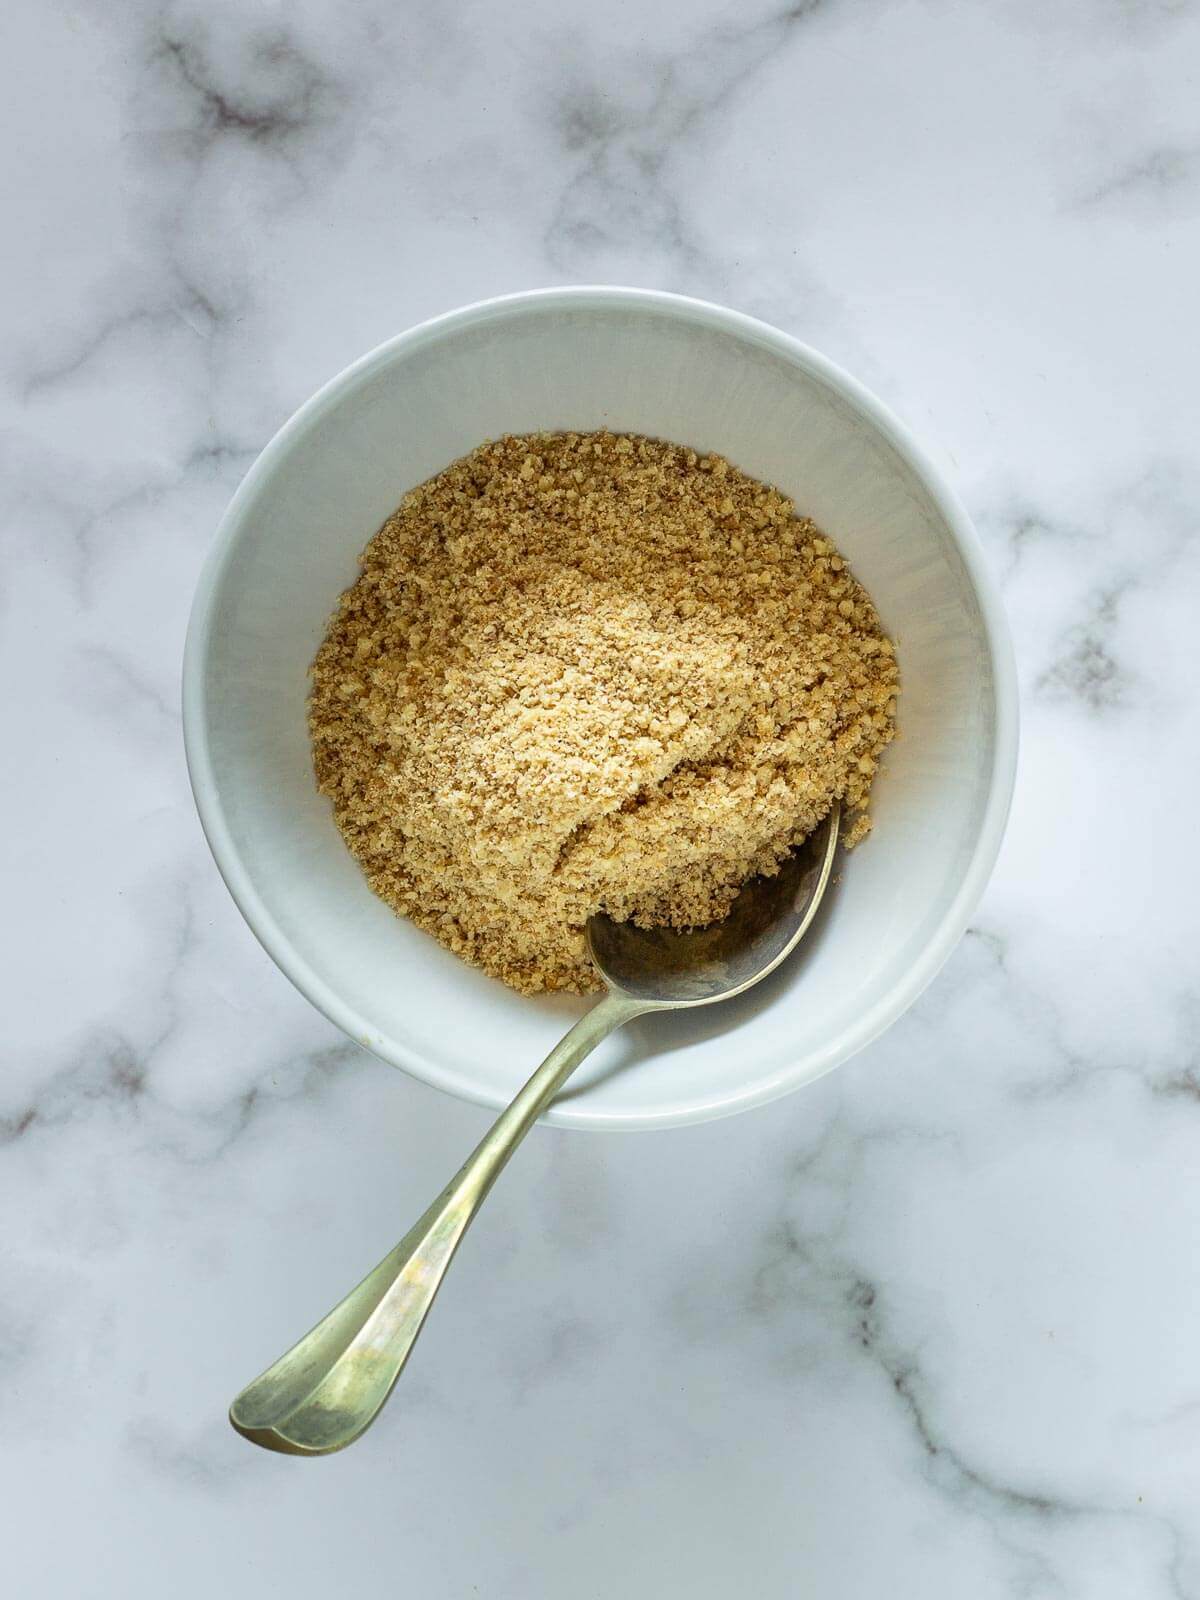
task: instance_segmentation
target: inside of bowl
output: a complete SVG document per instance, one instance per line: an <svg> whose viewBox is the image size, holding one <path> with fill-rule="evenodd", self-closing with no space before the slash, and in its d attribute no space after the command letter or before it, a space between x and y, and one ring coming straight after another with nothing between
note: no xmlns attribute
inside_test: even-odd
<svg viewBox="0 0 1200 1600"><path fill-rule="evenodd" d="M226 876L270 949L311 998L370 1048L448 1089L501 1105L587 1002L565 997L523 998L462 964L371 896L314 786L305 718L308 667L339 592L354 579L360 550L407 489L491 436L540 429L628 429L723 453L744 471L781 487L833 537L869 591L898 647L902 678L898 733L875 786L875 833L843 859L820 923L783 972L738 1002L686 1017L646 1019L609 1042L580 1072L553 1118L578 1123L679 1120L761 1100L834 1064L890 1020L960 893L979 840L995 759L995 692L986 629L960 549L922 476L853 397L764 336L670 309L581 300L500 307L428 329L383 351L326 391L267 450L231 508L231 537L213 574L201 653L200 718L214 794L200 799L208 821L220 809Z"/></svg>

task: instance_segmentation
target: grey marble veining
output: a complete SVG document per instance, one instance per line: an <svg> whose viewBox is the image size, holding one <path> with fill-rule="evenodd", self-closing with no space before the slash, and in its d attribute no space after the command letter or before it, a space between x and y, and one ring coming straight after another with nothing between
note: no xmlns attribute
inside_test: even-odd
<svg viewBox="0 0 1200 1600"><path fill-rule="evenodd" d="M7 1003L0 1111L0 1469L7 1589L19 1597L323 1595L389 1583L436 1599L575 1595L1200 1600L1200 984L1193 945L1200 885L1190 811L1200 745L1200 394L1195 381L1200 233L1200 7L1185 0L986 1L529 5L158 0L19 1L7 26L0 481ZM484 1127L485 1115L394 1074L341 1039L276 973L244 927L210 864L187 793L177 710L181 641L197 572L221 509L260 446L315 386L367 348L420 318L493 292L587 279L677 288L764 315L848 365L912 423L973 511L1012 615L1025 705L1022 767L1009 839L971 934L913 1012L853 1063L790 1100L717 1125L634 1138L537 1133L480 1217L390 1411L353 1451L318 1465L253 1453L224 1423L228 1398L392 1243Z"/></svg>

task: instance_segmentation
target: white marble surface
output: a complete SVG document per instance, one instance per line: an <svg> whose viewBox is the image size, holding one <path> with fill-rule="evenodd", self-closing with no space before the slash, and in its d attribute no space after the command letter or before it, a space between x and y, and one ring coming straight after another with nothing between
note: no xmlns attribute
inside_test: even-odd
<svg viewBox="0 0 1200 1600"><path fill-rule="evenodd" d="M520 1600L563 1595L1148 1600L1200 1596L1200 988L1195 957L1200 451L1196 287L1200 279L1200 7L1192 0L823 0L791 6L539 1L524 7L306 0L18 0L5 21L2 455L6 1061L0 1081L0 1468L6 1594L28 1597L397 1594ZM1023 760L1009 842L972 932L914 1013L842 1071L778 1106L698 1129L622 1138L537 1131L468 1240L393 1407L347 1455L308 1464L253 1451L224 1422L228 1398L390 1245L483 1128L486 1116L388 1070L345 1042L277 975L242 924L210 862L187 794L177 712L180 649L194 579L222 506L257 449L318 383L371 345L428 314L498 291L586 279L683 289L764 315L851 368L907 418L948 470L977 519L1012 612L1025 707Z"/></svg>

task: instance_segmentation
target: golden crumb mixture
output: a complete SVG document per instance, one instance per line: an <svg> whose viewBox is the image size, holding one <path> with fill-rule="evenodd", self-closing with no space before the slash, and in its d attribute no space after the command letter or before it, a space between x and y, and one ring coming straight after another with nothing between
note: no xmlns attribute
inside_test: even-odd
<svg viewBox="0 0 1200 1600"><path fill-rule="evenodd" d="M722 458L646 438L601 433L512 436L482 446L409 493L365 550L358 579L343 596L313 666L310 725L319 788L332 798L338 826L376 894L461 956L521 991L598 988L582 942L584 922L596 909L646 925L696 926L721 918L748 877L772 870L841 798L855 812L850 842L867 831L864 807L880 753L892 737L898 667L871 602L828 540L777 491L740 473Z"/></svg>

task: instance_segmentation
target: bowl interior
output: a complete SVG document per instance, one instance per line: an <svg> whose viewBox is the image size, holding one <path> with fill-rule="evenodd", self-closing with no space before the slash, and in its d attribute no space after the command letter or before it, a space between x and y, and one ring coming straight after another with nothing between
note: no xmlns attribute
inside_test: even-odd
<svg viewBox="0 0 1200 1600"><path fill-rule="evenodd" d="M309 998L370 1049L442 1087L492 1105L502 1105L586 1003L570 997L522 998L466 966L392 913L369 892L314 785L305 721L307 670L339 592L354 579L361 549L407 489L493 435L539 429L628 429L716 451L791 495L835 540L874 599L898 647L902 676L898 734L875 785L875 834L843 861L818 923L783 971L738 1001L685 1016L643 1019L602 1047L571 1084L551 1120L582 1125L649 1126L710 1116L765 1100L828 1069L889 1023L933 973L961 930L998 842L995 790L1004 783L993 644L952 511L882 415L819 360L759 325L686 302L598 293L501 301L415 330L358 364L311 401L269 446L233 502L197 601L185 685L189 755L202 816L224 875L260 939Z"/></svg>

